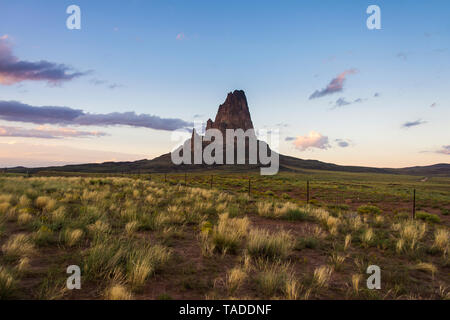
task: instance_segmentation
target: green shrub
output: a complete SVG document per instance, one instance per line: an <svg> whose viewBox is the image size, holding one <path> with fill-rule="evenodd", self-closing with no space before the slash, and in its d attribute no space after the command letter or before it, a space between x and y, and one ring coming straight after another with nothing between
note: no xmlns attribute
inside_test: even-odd
<svg viewBox="0 0 450 320"><path fill-rule="evenodd" d="M319 241L317 238L313 237L303 237L305 238L301 238L297 239L297 242L295 247L297 250L301 250L307 248L312 249L316 249L319 245Z"/></svg>
<svg viewBox="0 0 450 320"><path fill-rule="evenodd" d="M426 212L420 211L416 213L416 218L419 219L432 223L440 223L441 221L438 215L428 213Z"/></svg>
<svg viewBox="0 0 450 320"><path fill-rule="evenodd" d="M300 208L296 209L292 209L287 211L283 217L284 219L294 221L304 221L311 220L311 217L308 212Z"/></svg>
<svg viewBox="0 0 450 320"><path fill-rule="evenodd" d="M362 205L357 209L358 213L363 214L379 214L381 213L381 209L376 206L372 205Z"/></svg>

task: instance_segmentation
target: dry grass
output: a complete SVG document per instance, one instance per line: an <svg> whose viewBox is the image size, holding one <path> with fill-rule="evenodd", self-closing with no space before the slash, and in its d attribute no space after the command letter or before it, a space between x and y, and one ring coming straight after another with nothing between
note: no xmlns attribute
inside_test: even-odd
<svg viewBox="0 0 450 320"><path fill-rule="evenodd" d="M373 242L375 238L375 236L374 232L372 228L369 228L363 233L362 238L362 242L365 247L369 247Z"/></svg>
<svg viewBox="0 0 450 320"><path fill-rule="evenodd" d="M344 241L344 251L347 251L349 248L351 244L352 240L352 236L351 234L347 234Z"/></svg>
<svg viewBox="0 0 450 320"><path fill-rule="evenodd" d="M128 222L125 226L125 231L128 236L130 236L134 234L137 230L139 225L137 221L130 221L132 222Z"/></svg>
<svg viewBox="0 0 450 320"><path fill-rule="evenodd" d="M164 266L171 258L171 251L165 247L158 245L146 245L142 247L132 250L127 259L128 279L134 289L138 289L144 285L149 276Z"/></svg>
<svg viewBox="0 0 450 320"><path fill-rule="evenodd" d="M228 271L226 278L226 286L228 290L229 294L232 294L241 287L247 278L247 274L243 268L239 267L236 267Z"/></svg>
<svg viewBox="0 0 450 320"><path fill-rule="evenodd" d="M15 287L15 280L11 273L7 271L4 267L0 266L0 299L5 299L10 298L13 294Z"/></svg>
<svg viewBox="0 0 450 320"><path fill-rule="evenodd" d="M16 267L17 271L20 273L24 272L28 270L29 270L30 266L30 259L28 257L24 257L20 259Z"/></svg>
<svg viewBox="0 0 450 320"><path fill-rule="evenodd" d="M431 263L421 262L414 266L415 269L422 271L431 273L431 274L434 279L434 275L437 273L437 269L436 266Z"/></svg>
<svg viewBox="0 0 450 320"><path fill-rule="evenodd" d="M13 259L27 256L33 254L35 251L33 244L29 236L25 234L18 234L10 237L7 241L2 247L2 251L4 255L8 257Z"/></svg>
<svg viewBox="0 0 450 320"><path fill-rule="evenodd" d="M33 216L30 214L26 212L22 212L24 213L20 213L17 219L18 224L22 225L26 225L27 224L33 220Z"/></svg>
<svg viewBox="0 0 450 320"><path fill-rule="evenodd" d="M243 218L229 218L229 214L226 213L219 216L219 224L212 229L211 240L214 245L214 248L220 252L225 253L236 253L240 245L242 240L247 234L249 225L249 221L247 217Z"/></svg>
<svg viewBox="0 0 450 320"><path fill-rule="evenodd" d="M319 267L314 270L313 281L315 286L319 288L327 287L330 281L333 271L334 270L330 267L326 266L323 266Z"/></svg>
<svg viewBox="0 0 450 320"><path fill-rule="evenodd" d="M247 250L250 255L256 257L261 257L273 259L281 258L282 259L287 258L291 252L295 244L293 238L289 232L282 231L272 234L266 230L260 229L252 229L249 234L248 239L247 246Z"/></svg>
<svg viewBox="0 0 450 320"><path fill-rule="evenodd" d="M353 291L356 293L358 293L360 289L359 286L363 277L361 274L353 274L351 279Z"/></svg>
<svg viewBox="0 0 450 320"><path fill-rule="evenodd" d="M435 231L433 247L437 249L443 253L444 255L448 253L450 244L450 234L448 230L444 229L439 229Z"/></svg>
<svg viewBox="0 0 450 320"><path fill-rule="evenodd" d="M116 284L109 287L105 290L104 297L107 300L130 300L134 297L132 295L125 286L118 284Z"/></svg>
<svg viewBox="0 0 450 320"><path fill-rule="evenodd" d="M81 240L84 234L82 230L80 229L76 229L74 230L66 230L64 233L64 241L67 246L72 247L79 243Z"/></svg>
<svg viewBox="0 0 450 320"><path fill-rule="evenodd" d="M346 259L346 255L338 253L339 252L333 252L330 257L329 259L331 263L336 271L340 271Z"/></svg>
<svg viewBox="0 0 450 320"><path fill-rule="evenodd" d="M397 242L396 246L398 253L406 249L415 250L420 240L425 236L426 232L426 223L414 220L410 220L393 226L394 230L398 229L400 236Z"/></svg>
<svg viewBox="0 0 450 320"><path fill-rule="evenodd" d="M259 260L257 264L260 271L257 277L257 281L258 287L260 291L263 295L267 297L271 297L276 294L281 294L285 289L286 281L292 277L292 273L290 269L290 264L281 262L280 260L273 262L266 260Z"/></svg>

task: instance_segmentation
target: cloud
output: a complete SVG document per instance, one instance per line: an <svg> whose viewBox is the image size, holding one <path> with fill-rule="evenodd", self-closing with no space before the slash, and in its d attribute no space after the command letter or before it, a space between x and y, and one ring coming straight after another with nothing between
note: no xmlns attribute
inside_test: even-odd
<svg viewBox="0 0 450 320"><path fill-rule="evenodd" d="M285 137L285 141L292 141L296 140L296 137L292 137L288 136L289 137Z"/></svg>
<svg viewBox="0 0 450 320"><path fill-rule="evenodd" d="M16 127L6 126L0 126L0 137L17 137L32 138L53 139L57 139L71 137L96 137L105 136L106 134L102 132L92 131L93 132L85 131L81 131L73 129L67 128L62 128L54 129L47 127L43 126L33 129L28 129Z"/></svg>
<svg viewBox="0 0 450 320"><path fill-rule="evenodd" d="M301 151L304 151L308 149L318 148L319 149L328 149L330 146L328 137L314 131L311 131L308 135L304 136L298 136L293 142L294 146Z"/></svg>
<svg viewBox="0 0 450 320"><path fill-rule="evenodd" d="M124 85L116 83L113 83L109 85L108 88L113 90L117 88L121 88L125 86Z"/></svg>
<svg viewBox="0 0 450 320"><path fill-rule="evenodd" d="M343 72L333 79L331 81L327 86L327 87L321 90L317 90L309 97L310 101L312 99L318 98L338 92L344 91L343 90L343 86L346 79L347 75L356 74L358 71L355 69L350 69Z"/></svg>
<svg viewBox="0 0 450 320"><path fill-rule="evenodd" d="M61 84L63 82L69 81L87 74L88 72L79 72L64 64L58 64L44 60L33 62L21 60L14 55L10 46L7 40L9 37L2 36L0 39L0 84L7 85L11 85L25 81L46 81L50 84L55 85Z"/></svg>
<svg viewBox="0 0 450 320"><path fill-rule="evenodd" d="M185 40L186 38L186 37L184 33L178 33L176 36L176 40L181 41L181 40Z"/></svg>
<svg viewBox="0 0 450 320"><path fill-rule="evenodd" d="M446 145L442 146L442 149L436 151L436 153L448 155L450 155L450 145Z"/></svg>
<svg viewBox="0 0 450 320"><path fill-rule="evenodd" d="M430 107L433 108L439 105L435 102L431 104Z"/></svg>
<svg viewBox="0 0 450 320"><path fill-rule="evenodd" d="M410 122L405 122L407 123L402 124L402 127L407 128L416 126L421 125L427 123L426 121L423 121L419 119L419 120L414 121Z"/></svg>
<svg viewBox="0 0 450 320"><path fill-rule="evenodd" d="M349 147L351 142L347 140L339 139L334 140L337 142L338 146L344 148Z"/></svg>
<svg viewBox="0 0 450 320"><path fill-rule="evenodd" d="M134 112L99 114L86 113L79 109L73 109L69 107L49 106L33 106L15 101L0 101L0 119L10 121L39 124L101 126L125 125L128 126L149 128L159 130L174 130L193 126L192 122L187 122L181 119L171 118L161 118L155 115L141 114L137 114Z"/></svg>
<svg viewBox="0 0 450 320"><path fill-rule="evenodd" d="M114 83L108 84L109 83L107 80L103 80L94 78L90 80L90 83L97 86L104 85L106 85L108 88L113 90L117 88L126 87L122 84L118 83Z"/></svg>
<svg viewBox="0 0 450 320"><path fill-rule="evenodd" d="M403 52L399 52L396 56L401 59L406 61L408 57L408 53Z"/></svg>
<svg viewBox="0 0 450 320"><path fill-rule="evenodd" d="M331 109L333 109L356 103L361 103L368 99L366 99L358 98L352 101L348 101L344 98L342 97L338 99L337 99L333 108Z"/></svg>
<svg viewBox="0 0 450 320"><path fill-rule="evenodd" d="M374 94L375 99L376 98L377 98L381 96L381 94L377 92Z"/></svg>

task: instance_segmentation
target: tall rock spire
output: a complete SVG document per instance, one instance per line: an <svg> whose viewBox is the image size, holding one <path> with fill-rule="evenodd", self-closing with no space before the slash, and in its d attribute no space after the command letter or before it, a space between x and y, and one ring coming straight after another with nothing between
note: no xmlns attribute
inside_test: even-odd
<svg viewBox="0 0 450 320"><path fill-rule="evenodd" d="M206 129L212 128L221 130L225 136L225 129L242 129L245 131L249 129L253 129L253 125L250 114L246 97L244 91L240 90L236 90L233 92L228 94L226 99L224 103L220 105L214 122L210 119L208 120Z"/></svg>

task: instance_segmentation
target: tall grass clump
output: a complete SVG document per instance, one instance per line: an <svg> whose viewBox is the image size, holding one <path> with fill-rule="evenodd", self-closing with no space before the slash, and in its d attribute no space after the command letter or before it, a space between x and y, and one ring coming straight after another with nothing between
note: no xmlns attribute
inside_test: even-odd
<svg viewBox="0 0 450 320"><path fill-rule="evenodd" d="M263 295L267 297L271 297L277 294L281 294L285 289L286 283L288 279L292 278L292 273L290 269L290 264L282 262L279 260L271 262L265 259L261 259L257 261L258 270L260 270L256 278L257 284L260 291Z"/></svg>
<svg viewBox="0 0 450 320"><path fill-rule="evenodd" d="M64 241L67 246L72 247L79 243L82 238L84 234L84 232L80 229L76 229L74 230L65 230L63 234Z"/></svg>
<svg viewBox="0 0 450 320"><path fill-rule="evenodd" d="M229 293L232 294L241 287L247 278L247 274L245 270L240 267L236 267L230 270L229 270L227 274L225 283Z"/></svg>
<svg viewBox="0 0 450 320"><path fill-rule="evenodd" d="M228 212L219 216L219 221L217 226L212 229L211 238L212 242L214 245L215 249L222 253L236 253L236 252L240 245L242 240L246 235L248 230L249 222L248 217L240 218L229 218Z"/></svg>
<svg viewBox="0 0 450 320"><path fill-rule="evenodd" d="M145 245L142 247L138 247L131 251L127 258L127 269L128 279L134 289L138 289L143 286L146 280L155 272L161 269L171 258L171 251L166 247L159 245Z"/></svg>
<svg viewBox="0 0 450 320"><path fill-rule="evenodd" d="M444 255L448 253L450 244L450 234L448 230L444 229L439 229L435 231L433 247L443 253Z"/></svg>
<svg viewBox="0 0 450 320"><path fill-rule="evenodd" d="M289 232L283 231L278 232L274 234L270 234L267 230L259 229L254 229L249 232L247 247L248 254L254 257L260 257L272 259L280 258L283 259L287 257L291 252L295 245L294 240L292 236Z"/></svg>
<svg viewBox="0 0 450 320"><path fill-rule="evenodd" d="M410 221L403 222L394 226L394 229L398 229L400 237L397 242L396 247L397 247L397 251L401 252L405 249L413 250L417 249L418 244L421 239L425 236L426 232L426 223L418 221L412 220L408 220Z"/></svg>
<svg viewBox="0 0 450 320"><path fill-rule="evenodd" d="M319 288L327 287L330 281L333 271L334 270L330 267L326 266L323 266L319 267L314 270L313 281L314 285Z"/></svg>
<svg viewBox="0 0 450 320"><path fill-rule="evenodd" d="M1 266L0 267L0 300L6 299L11 297L13 294L15 287L15 280L11 273L5 268Z"/></svg>
<svg viewBox="0 0 450 320"><path fill-rule="evenodd" d="M132 299L132 295L124 285L119 284L115 284L108 287L105 291L104 296L105 300L130 300Z"/></svg>
<svg viewBox="0 0 450 320"><path fill-rule="evenodd" d="M16 259L21 257L25 257L34 253L34 246L29 236L25 234L17 234L10 237L2 247L2 251L5 256L10 259Z"/></svg>

